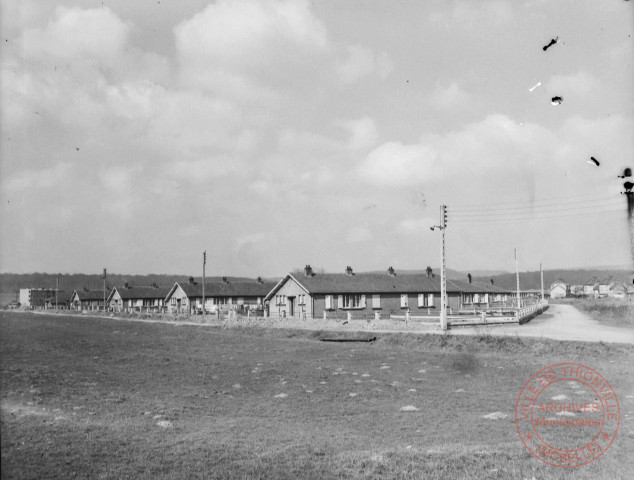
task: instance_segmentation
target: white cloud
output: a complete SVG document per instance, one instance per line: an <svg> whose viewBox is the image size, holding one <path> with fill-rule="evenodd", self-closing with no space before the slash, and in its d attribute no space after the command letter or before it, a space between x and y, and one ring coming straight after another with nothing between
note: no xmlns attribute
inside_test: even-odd
<svg viewBox="0 0 634 480"><path fill-rule="evenodd" d="M63 162L55 164L51 167L37 170L24 170L8 178L3 178L4 188L9 193L15 194L21 192L42 190L56 188L66 183L66 179L72 174L72 167L69 163Z"/></svg>
<svg viewBox="0 0 634 480"><path fill-rule="evenodd" d="M357 150L370 147L376 143L378 136L376 125L372 118L366 116L352 120L340 120L335 122L335 125L341 126L350 133L350 138L347 146L352 150Z"/></svg>
<svg viewBox="0 0 634 480"><path fill-rule="evenodd" d="M452 82L448 87L437 86L430 96L430 103L437 108L441 109L458 107L465 108L466 104L470 101L470 97L468 93L463 90L456 82Z"/></svg>
<svg viewBox="0 0 634 480"><path fill-rule="evenodd" d="M573 75L554 75L546 82L545 87L554 95L559 95L563 97L570 95L576 96L593 95L600 93L599 82L591 75L582 71Z"/></svg>
<svg viewBox="0 0 634 480"><path fill-rule="evenodd" d="M544 152L552 147L553 138L546 129L532 124L520 125L504 115L489 115L482 121L465 126L462 130L450 132L444 135L425 134L419 143L408 145L397 142L388 142L378 147L368 154L358 167L360 176L371 183L388 186L403 185L417 185L451 178L471 176L480 177L489 175L496 177L513 170L520 171L535 169L545 163Z"/></svg>
<svg viewBox="0 0 634 480"><path fill-rule="evenodd" d="M371 50L361 46L351 45L347 47L345 59L341 60L337 67L337 74L340 80L346 83L352 83L363 77L375 74L384 79L390 74L393 69L393 65L389 56L385 53L377 55Z"/></svg>
<svg viewBox="0 0 634 480"><path fill-rule="evenodd" d="M24 54L28 57L35 56L43 59L47 57L72 59L76 61L86 57L91 57L103 62L113 62L117 54L121 52L126 43L129 32L129 26L122 21L107 7L85 10L78 8L57 7L56 17L44 30L38 29L29 29L24 32L22 43L24 50Z"/></svg>

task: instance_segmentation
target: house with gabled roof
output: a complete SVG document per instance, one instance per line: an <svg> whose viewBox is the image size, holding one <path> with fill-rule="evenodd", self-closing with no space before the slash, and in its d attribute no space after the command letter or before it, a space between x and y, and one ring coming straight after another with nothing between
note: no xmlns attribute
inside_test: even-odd
<svg viewBox="0 0 634 480"><path fill-rule="evenodd" d="M568 295L570 291L569 286L565 281L561 279L557 279L556 281L551 284L550 291L550 298L564 298Z"/></svg>
<svg viewBox="0 0 634 480"><path fill-rule="evenodd" d="M264 299L276 283L264 281L260 277L252 281L231 281L223 276L222 282L205 282L205 311L210 312L215 312L219 310L262 310L264 306ZM191 276L188 283L178 282L171 287L165 298L165 305L168 312L173 313L191 313L202 312L202 298L203 292L202 283L196 283Z"/></svg>
<svg viewBox="0 0 634 480"><path fill-rule="evenodd" d="M128 312L132 311L161 312L165 310L165 298L172 287L161 287L155 284L148 286L133 286L126 282L123 286L115 286L110 292L107 299L107 304L109 308L116 312L120 312L124 311Z"/></svg>
<svg viewBox="0 0 634 480"><path fill-rule="evenodd" d="M82 290L75 290L71 297L70 304L72 309L79 310L102 310L104 305L104 290L92 290L84 289Z"/></svg>
<svg viewBox="0 0 634 480"><path fill-rule="evenodd" d="M385 274L379 273L354 273L351 267L346 267L344 273L315 274L309 264L305 266L303 274L289 273L279 281L266 297L269 314L283 317L318 318L330 315L350 314L350 318L370 318L376 315L402 315L408 312L413 315L436 313L440 310L440 296L441 290L440 279L428 266L426 274L416 274L398 275L391 266ZM447 292L448 308L457 311L465 307L465 301L469 302L468 307L487 305L496 299L503 300L503 289L490 285L476 285L447 279Z"/></svg>

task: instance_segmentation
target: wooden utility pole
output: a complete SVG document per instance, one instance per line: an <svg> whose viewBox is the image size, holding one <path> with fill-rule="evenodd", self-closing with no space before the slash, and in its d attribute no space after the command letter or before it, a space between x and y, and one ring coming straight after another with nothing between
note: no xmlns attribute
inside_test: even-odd
<svg viewBox="0 0 634 480"><path fill-rule="evenodd" d="M515 262L516 266L516 279L517 299L517 309L521 308L520 295L519 271L518 264L517 249L514 249Z"/></svg>
<svg viewBox="0 0 634 480"><path fill-rule="evenodd" d="M544 302L544 285L543 274L542 265L540 262L540 268L541 286L541 301Z"/></svg>
<svg viewBox="0 0 634 480"><path fill-rule="evenodd" d="M103 303L104 313L106 310L106 283L107 271L105 267L103 270Z"/></svg>
<svg viewBox="0 0 634 480"><path fill-rule="evenodd" d="M202 310L203 318L205 318L205 277L206 257L206 251L204 251L203 254L203 268L202 289Z"/></svg>
<svg viewBox="0 0 634 480"><path fill-rule="evenodd" d="M55 303L56 311L58 308L58 299L59 281L59 276L57 276L56 281L55 299Z"/></svg>
<svg viewBox="0 0 634 480"><path fill-rule="evenodd" d="M440 224L429 227L433 231L437 228L441 230L441 264L440 268L441 272L441 290L440 301L441 305L440 314L440 326L442 330L447 330L448 326L447 317L447 303L446 280L446 263L445 259L446 255L445 246L445 229L447 225L447 211L445 205L440 205Z"/></svg>

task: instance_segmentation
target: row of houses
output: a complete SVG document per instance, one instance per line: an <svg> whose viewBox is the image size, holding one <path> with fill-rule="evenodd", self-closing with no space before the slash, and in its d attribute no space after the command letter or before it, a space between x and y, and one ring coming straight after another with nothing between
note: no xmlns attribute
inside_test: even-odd
<svg viewBox="0 0 634 480"><path fill-rule="evenodd" d="M608 298L623 299L634 296L634 286L629 285L624 281L610 277L603 279L598 279L595 277L582 284L570 284L561 279L557 279L550 287L550 298Z"/></svg>
<svg viewBox="0 0 634 480"><path fill-rule="evenodd" d="M355 273L349 265L342 273L315 273L309 264L302 271L287 274L278 282L265 281L260 278L250 281L231 282L225 278L220 282L204 283L204 312L215 312L222 310L248 310L263 315L310 318L327 316L344 312L351 317L362 317L410 313L414 315L437 315L440 308L441 283L439 277L428 267L425 273L399 275L391 266L383 273ZM105 297L105 309L112 311L149 311L173 313L199 313L203 311L203 285L190 277L188 282L176 282L172 287L123 285L115 287L107 292L100 290L77 290L67 297L58 291L56 299L51 295L46 302L45 308L69 308L79 310L103 310ZM497 286L492 282L473 282L469 274L465 281L447 280L447 305L450 311L501 308L514 304L516 293ZM534 296L535 292L521 292L521 297Z"/></svg>

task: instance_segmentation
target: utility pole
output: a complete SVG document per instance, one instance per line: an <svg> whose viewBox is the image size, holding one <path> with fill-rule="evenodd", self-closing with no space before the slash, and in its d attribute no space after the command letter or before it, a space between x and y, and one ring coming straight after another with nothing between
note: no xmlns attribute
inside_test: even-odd
<svg viewBox="0 0 634 480"><path fill-rule="evenodd" d="M514 252L516 268L516 275L517 295L517 309L521 308L520 295L519 271L518 264L517 249L515 247Z"/></svg>
<svg viewBox="0 0 634 480"><path fill-rule="evenodd" d="M441 236L441 318L440 318L442 330L447 330L447 302L446 279L446 260L445 237L445 230L447 226L447 213L445 205L440 205L440 212Z"/></svg>
<svg viewBox="0 0 634 480"><path fill-rule="evenodd" d="M544 285L543 274L542 265L540 262L540 268L541 286L541 301L543 304L544 300Z"/></svg>
<svg viewBox="0 0 634 480"><path fill-rule="evenodd" d="M106 310L106 282L107 272L105 267L103 270L103 303L104 313Z"/></svg>
<svg viewBox="0 0 634 480"><path fill-rule="evenodd" d="M204 251L203 254L203 269L202 290L202 310L203 318L205 318L205 276L206 256L206 251Z"/></svg>
<svg viewBox="0 0 634 480"><path fill-rule="evenodd" d="M56 283L55 298L55 303L56 311L58 308L58 298L59 280L59 274L56 279Z"/></svg>
<svg viewBox="0 0 634 480"><path fill-rule="evenodd" d="M447 330L448 326L447 321L447 303L446 280L446 273L445 271L446 267L445 234L445 230L447 226L447 210L445 205L440 205L440 225L429 227L433 231L437 228L441 230L441 300L440 325L442 330Z"/></svg>

